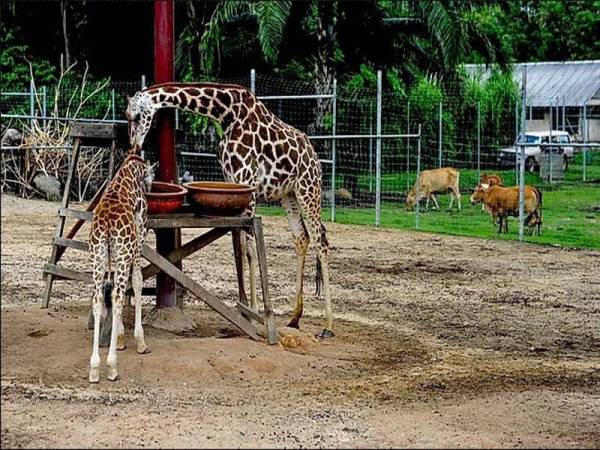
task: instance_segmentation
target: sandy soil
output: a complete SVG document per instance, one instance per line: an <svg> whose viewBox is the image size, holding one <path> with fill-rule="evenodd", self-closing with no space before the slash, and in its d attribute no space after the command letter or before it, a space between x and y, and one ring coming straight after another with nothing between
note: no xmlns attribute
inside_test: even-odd
<svg viewBox="0 0 600 450"><path fill-rule="evenodd" d="M332 247L331 267L336 337L320 343L309 337L320 330L323 303L314 297L312 283L307 283L301 346L293 348L256 342L239 335L229 324L188 295L185 310L196 322L196 331L180 336L149 328L145 331L151 355L136 355L131 329L127 331L128 348L119 354L120 381L109 383L103 363L100 384L90 386L86 380L92 339L86 325L91 287L69 282L56 282L50 310L38 308L43 286L40 269L49 256L57 204L2 196L1 447L324 447L599 447L600 443L600 252L567 249L360 227L328 225ZM285 218L264 219L271 290L279 326L284 326L293 306L295 257ZM237 294L230 240L222 239L185 262L185 270L231 306ZM65 266L89 269L85 254L68 249ZM306 273L312 281L315 259L311 256ZM144 309L149 312L153 300L147 297ZM184 240L195 236L186 230Z"/></svg>

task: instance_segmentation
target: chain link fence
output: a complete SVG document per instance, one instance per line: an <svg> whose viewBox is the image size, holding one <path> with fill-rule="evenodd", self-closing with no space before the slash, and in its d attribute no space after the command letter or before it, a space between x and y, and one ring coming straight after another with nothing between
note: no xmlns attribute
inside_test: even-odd
<svg viewBox="0 0 600 450"><path fill-rule="evenodd" d="M519 180L517 143L522 124L522 100L518 88L499 90L491 95L481 96L466 82L439 83L423 80L408 90L383 90L381 80L377 86L356 88L335 85L317 95L314 84L252 72L246 77L214 81L249 86L273 113L309 136L321 160L323 171L323 208L325 217L343 222L412 228L442 232L470 232L470 219L494 232L493 226L479 208L468 207L468 199L484 173L494 173L501 177L505 186L516 186ZM526 122L547 118L547 131L525 132L526 139L540 141L525 165L525 183L539 187L544 192L581 192L583 203L589 203L587 210L596 221L596 210L600 210L600 153L597 147L567 146L569 142L589 142L590 124L600 122L600 111L596 105L578 109L556 102L545 109L525 107ZM141 78L127 82L111 82L87 99L96 87L92 82L83 88L73 81L62 84L59 96L55 88L43 87L1 92L3 126L19 128L36 121L44 127L61 117L113 121L125 126L126 95L131 95L152 81ZM179 178L199 180L222 180L221 167L216 157L220 134L218 125L200 116L188 112L176 111L176 146ZM463 212L425 212L422 206L415 211L408 211L405 205L407 193L415 184L418 171L440 167L452 167L459 170ZM7 182L6 160L15 159L18 146L3 145L3 190L36 193L34 188L27 190ZM558 158L543 158L545 143L557 143ZM152 160L156 159L152 129L147 139L146 156ZM105 156L97 169L98 182L106 173L108 160ZM441 209L448 204L450 198L439 193ZM93 194L95 183L83 197L87 199ZM274 203L259 203L263 207L273 207ZM559 136L563 130L568 138ZM557 209L550 214L561 215Z"/></svg>

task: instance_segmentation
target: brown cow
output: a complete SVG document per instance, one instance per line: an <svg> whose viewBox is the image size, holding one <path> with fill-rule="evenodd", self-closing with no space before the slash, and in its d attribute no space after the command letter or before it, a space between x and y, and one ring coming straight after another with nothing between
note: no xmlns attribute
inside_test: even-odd
<svg viewBox="0 0 600 450"><path fill-rule="evenodd" d="M485 204L492 217L493 223L499 222L499 233L503 232L508 233L507 216L518 216L519 212L519 186L508 187L494 186L490 187L478 186L470 199L471 203L477 203L481 202ZM541 227L542 221L541 217L542 199L541 193L536 187L530 186L525 186L524 210L527 215L525 219L525 224L528 228L528 233L532 234L535 226L537 228L537 234L541 235Z"/></svg>
<svg viewBox="0 0 600 450"><path fill-rule="evenodd" d="M479 182L479 186L489 187L494 186L503 186L503 180L499 175L486 173L481 175ZM486 212L487 209L484 203L482 203L482 212Z"/></svg>
<svg viewBox="0 0 600 450"><path fill-rule="evenodd" d="M458 170L448 167L421 171L415 184L410 190L406 198L407 208L412 209L416 203L426 197L426 211L428 208L430 197L435 205L436 209L439 209L439 205L434 194L450 191L451 198L448 210L452 208L453 201L456 197L459 211L461 210L461 197L459 189L459 178L460 174ZM417 188L417 184L419 193L418 198L416 194Z"/></svg>

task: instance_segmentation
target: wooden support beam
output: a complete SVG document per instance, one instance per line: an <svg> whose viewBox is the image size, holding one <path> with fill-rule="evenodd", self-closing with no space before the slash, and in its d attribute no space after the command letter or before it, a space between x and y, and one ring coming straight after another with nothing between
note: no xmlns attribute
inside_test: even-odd
<svg viewBox="0 0 600 450"><path fill-rule="evenodd" d="M89 221L93 220L94 213L90 211L84 211L71 208L61 207L59 210L59 216L78 219L84 221Z"/></svg>
<svg viewBox="0 0 600 450"><path fill-rule="evenodd" d="M74 138L101 139L115 139L116 137L115 124L111 123L87 123L75 121L71 123L69 130L69 137Z"/></svg>
<svg viewBox="0 0 600 450"><path fill-rule="evenodd" d="M278 341L278 336L275 323L273 307L269 295L269 291L267 267L266 253L263 234L262 221L260 217L255 217L253 220L254 233L257 251L257 257L259 265L262 292L263 296L265 319L265 323L267 330L269 344L276 344Z"/></svg>
<svg viewBox="0 0 600 450"><path fill-rule="evenodd" d="M174 215L164 218L152 215L148 216L147 228L190 228L223 227L246 227L251 228L253 224L251 218L244 217L234 218L229 217L217 218L199 218L192 215L180 216Z"/></svg>
<svg viewBox="0 0 600 450"><path fill-rule="evenodd" d="M102 185L96 193L88 205L85 211L92 212L98 203L107 185L109 180L107 178ZM67 234L66 238L70 239L74 238L79 230L86 221L80 218L71 228ZM60 248L57 252L56 262L58 262L62 256L66 248ZM113 144L113 151L111 155L114 153L114 141Z"/></svg>
<svg viewBox="0 0 600 450"><path fill-rule="evenodd" d="M144 245L142 252L142 256L178 282L182 286L191 292L206 303L218 313L253 339L258 341L259 339L257 332L250 322L245 319L236 311L231 309L215 297L190 277L186 275L166 259L148 246Z"/></svg>
<svg viewBox="0 0 600 450"><path fill-rule="evenodd" d="M240 302L238 302L236 306L240 312L246 315L262 324L264 324L264 318L261 314L256 312L251 309L246 305Z"/></svg>
<svg viewBox="0 0 600 450"><path fill-rule="evenodd" d="M78 271L55 265L56 264L46 263L43 268L44 272L53 276L57 278L61 278L70 280L74 280L90 284L92 283L92 277L91 273Z"/></svg>
<svg viewBox="0 0 600 450"><path fill-rule="evenodd" d="M52 243L63 248L73 248L77 250L85 251L89 251L89 247L88 243L67 238L59 237L54 237Z"/></svg>

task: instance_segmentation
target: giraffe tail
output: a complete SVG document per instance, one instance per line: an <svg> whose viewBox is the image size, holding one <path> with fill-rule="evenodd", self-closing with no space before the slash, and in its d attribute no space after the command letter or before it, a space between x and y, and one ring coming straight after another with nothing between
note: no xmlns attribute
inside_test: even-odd
<svg viewBox="0 0 600 450"><path fill-rule="evenodd" d="M323 283L322 263L318 253L317 255L316 262L315 285L315 295L320 296ZM327 231L323 223L321 221L321 226L320 241L323 248L324 246L325 254L326 254L329 248L329 245L327 237Z"/></svg>

